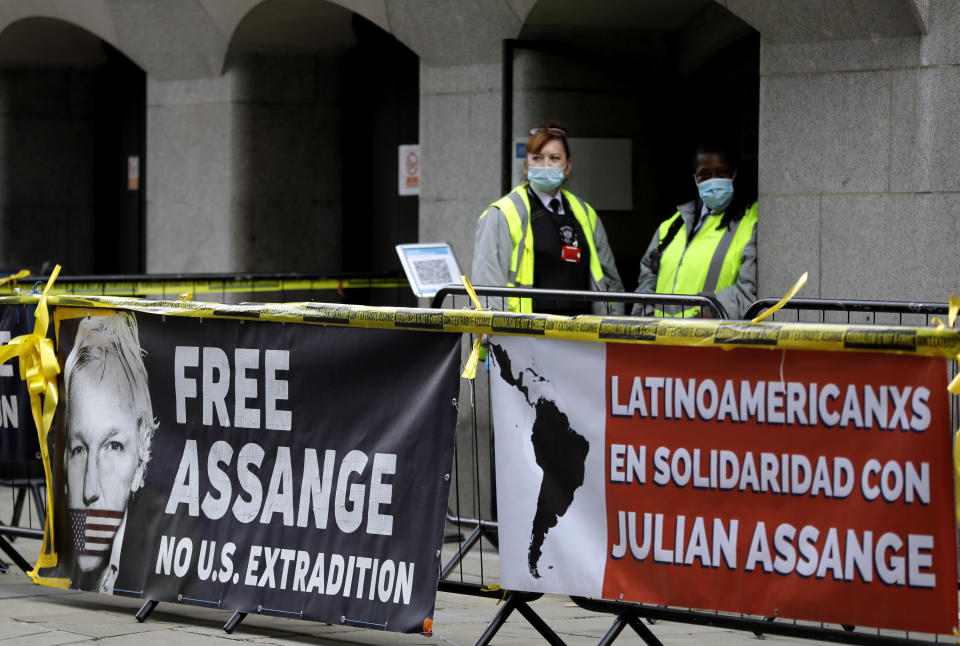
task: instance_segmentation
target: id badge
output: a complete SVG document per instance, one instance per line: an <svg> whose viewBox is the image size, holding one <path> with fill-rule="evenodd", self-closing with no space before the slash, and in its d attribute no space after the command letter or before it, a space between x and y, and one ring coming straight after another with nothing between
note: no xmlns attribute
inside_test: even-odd
<svg viewBox="0 0 960 646"><path fill-rule="evenodd" d="M562 261L579 263L581 259L581 250L579 247L571 245L562 245L561 256Z"/></svg>

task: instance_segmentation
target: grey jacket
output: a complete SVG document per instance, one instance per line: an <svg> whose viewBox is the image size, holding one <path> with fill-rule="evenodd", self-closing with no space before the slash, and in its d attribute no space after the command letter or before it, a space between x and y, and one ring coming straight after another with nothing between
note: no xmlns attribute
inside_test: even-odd
<svg viewBox="0 0 960 646"><path fill-rule="evenodd" d="M756 260L757 256L757 232L755 228L751 237L744 250L737 281L732 285L713 294L722 305L730 317L736 319L741 318L748 308L757 298ZM651 240L641 262L640 271L636 293L656 293L658 275L650 267L651 256L658 246L660 229L658 227ZM677 207L684 224L687 240L691 240L693 228L696 221L696 201L691 201ZM633 307L632 315L637 316L644 314L644 307L638 304Z"/></svg>
<svg viewBox="0 0 960 646"><path fill-rule="evenodd" d="M491 206L478 220L476 227L475 245L471 277L473 284L489 286L506 286L513 245L506 218L498 208ZM592 232L594 244L603 272L603 278L598 282L591 278L590 286L593 291L623 292L623 286L599 215L596 219L596 227ZM486 297L480 300L486 308L497 310L507 310L506 299L501 297ZM606 302L594 302L591 306L592 313L599 315L608 315ZM625 306L621 303L610 303L609 315L623 315ZM530 216L519 208L521 220Z"/></svg>

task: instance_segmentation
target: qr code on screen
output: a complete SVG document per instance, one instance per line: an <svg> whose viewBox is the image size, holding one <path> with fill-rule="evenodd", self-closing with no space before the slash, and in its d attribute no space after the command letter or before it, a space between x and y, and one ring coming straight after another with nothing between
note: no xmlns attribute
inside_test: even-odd
<svg viewBox="0 0 960 646"><path fill-rule="evenodd" d="M414 266L419 282L423 285L445 285L453 282L446 259L431 259L429 260L414 261Z"/></svg>

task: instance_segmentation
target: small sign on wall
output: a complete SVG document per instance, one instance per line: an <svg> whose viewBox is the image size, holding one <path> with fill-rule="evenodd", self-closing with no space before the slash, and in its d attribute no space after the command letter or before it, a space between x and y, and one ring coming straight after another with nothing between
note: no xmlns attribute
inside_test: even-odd
<svg viewBox="0 0 960 646"><path fill-rule="evenodd" d="M410 145L401 145L398 147L399 195L403 196L412 195L419 195L420 189L420 147L417 143Z"/></svg>

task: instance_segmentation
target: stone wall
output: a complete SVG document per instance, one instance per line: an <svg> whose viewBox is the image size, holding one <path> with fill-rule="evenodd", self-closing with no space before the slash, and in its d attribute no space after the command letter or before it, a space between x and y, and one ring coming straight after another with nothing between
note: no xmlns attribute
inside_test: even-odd
<svg viewBox="0 0 960 646"><path fill-rule="evenodd" d="M310 56L235 52L228 60L224 76L214 79L148 82L148 270L152 272L335 271L340 268L341 187L340 76L339 62Z"/></svg>
<svg viewBox="0 0 960 646"><path fill-rule="evenodd" d="M816 3L755 3L744 0L729 0L728 7L759 29L762 36L759 173L760 194L759 255L761 296L779 296L806 270L811 281L801 294L811 297L943 301L960 287L953 265L957 254L960 178L953 168L957 155L958 126L957 109L960 87L960 4L946 0L925 2L835 3L818 13ZM868 11L872 22L864 25L861 12Z"/></svg>

